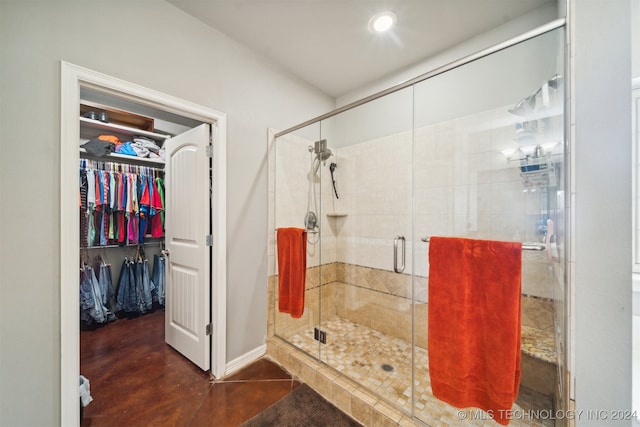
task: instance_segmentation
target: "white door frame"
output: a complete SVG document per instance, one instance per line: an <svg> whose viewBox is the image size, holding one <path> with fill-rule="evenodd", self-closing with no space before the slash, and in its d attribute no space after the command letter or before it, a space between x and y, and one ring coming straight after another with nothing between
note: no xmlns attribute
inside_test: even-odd
<svg viewBox="0 0 640 427"><path fill-rule="evenodd" d="M92 88L162 110L212 124L214 133L213 152L213 237L211 306L213 326L211 373L220 379L224 374L226 363L226 121L226 114L75 65L61 61L61 121L60 156L60 294L61 426L79 426L79 388L80 362L79 329L79 276L78 272L79 246L78 171L79 157L78 142L80 137L78 120L81 87Z"/></svg>

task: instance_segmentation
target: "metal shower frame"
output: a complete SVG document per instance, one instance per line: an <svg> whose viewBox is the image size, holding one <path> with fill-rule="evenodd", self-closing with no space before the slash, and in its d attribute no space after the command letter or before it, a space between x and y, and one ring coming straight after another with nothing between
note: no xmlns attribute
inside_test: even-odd
<svg viewBox="0 0 640 427"><path fill-rule="evenodd" d="M566 18L559 18L515 37L441 66L413 78L371 95L338 108L275 134L274 137L277 138L328 118L401 90L438 75L475 61L482 58L529 40L546 33L565 26L566 22Z"/></svg>

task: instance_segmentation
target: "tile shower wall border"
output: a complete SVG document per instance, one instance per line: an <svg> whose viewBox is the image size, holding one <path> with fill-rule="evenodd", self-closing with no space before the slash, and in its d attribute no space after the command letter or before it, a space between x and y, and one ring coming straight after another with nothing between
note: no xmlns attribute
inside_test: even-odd
<svg viewBox="0 0 640 427"><path fill-rule="evenodd" d="M340 282L357 287L410 300L412 296L412 279L410 274L401 274L381 269L338 262L333 262L307 268L305 289L309 290L336 282ZM415 301L426 303L427 293L427 278L416 276L416 288Z"/></svg>
<svg viewBox="0 0 640 427"><path fill-rule="evenodd" d="M340 262L333 262L306 268L306 290L313 289L321 285L326 285L335 281L410 300L412 299L412 276L408 274L400 274L388 270ZM544 254L527 251L523 255L523 295L543 301L553 301L553 290L548 291L541 289L542 285L535 287L535 283L544 282L548 285L550 263L547 262ZM416 303L428 303L428 278L423 276L415 276L414 299Z"/></svg>
<svg viewBox="0 0 640 427"><path fill-rule="evenodd" d="M299 320L273 310L268 322L269 336L275 335L277 322L277 334L284 338L293 336L303 328L320 324L321 320L338 316L369 327L410 343L413 323L417 340L416 345L426 349L428 306L426 302L427 288L427 278L419 278L416 282L417 296L412 309L411 292L411 275L392 273L384 270L341 263L331 263L320 266L308 267L307 274L305 300L305 312ZM533 357L551 363L557 363L557 349L555 332L554 303L552 299L523 294L521 302L522 306L522 350ZM273 303L275 309L277 298L277 276L270 276L269 281L269 301Z"/></svg>

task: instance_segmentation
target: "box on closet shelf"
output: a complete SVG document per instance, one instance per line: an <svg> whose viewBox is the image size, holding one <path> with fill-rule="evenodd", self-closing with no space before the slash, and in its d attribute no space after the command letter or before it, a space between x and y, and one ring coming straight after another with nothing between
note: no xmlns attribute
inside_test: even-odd
<svg viewBox="0 0 640 427"><path fill-rule="evenodd" d="M86 101L80 103L80 115L86 118L85 114L93 112L98 121L101 113L106 113L108 117L108 123L126 126L152 132L154 131L154 119L152 118L103 105Z"/></svg>

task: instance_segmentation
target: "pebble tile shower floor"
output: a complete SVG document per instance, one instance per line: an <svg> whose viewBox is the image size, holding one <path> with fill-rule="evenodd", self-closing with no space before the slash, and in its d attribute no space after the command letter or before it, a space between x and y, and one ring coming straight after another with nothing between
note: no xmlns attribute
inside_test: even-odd
<svg viewBox="0 0 640 427"><path fill-rule="evenodd" d="M343 318L335 317L322 323L322 330L326 331L326 345L314 340L314 327L309 327L292 336L289 341L295 346L309 354L316 355L320 346L321 358L325 363L409 413L412 405L411 392L411 344ZM431 426L467 425L486 426L500 426L487 416L471 422L473 409L466 410L467 420L463 422L458 415L458 409L433 397L430 384L427 351L416 346L415 359L416 417ZM551 399L531 392L521 392L519 400L513 407L514 414L528 414L530 410L552 410ZM519 416L523 419L512 419L510 426L554 426L552 419L530 419L524 416ZM385 369L382 365L391 365L392 370Z"/></svg>

